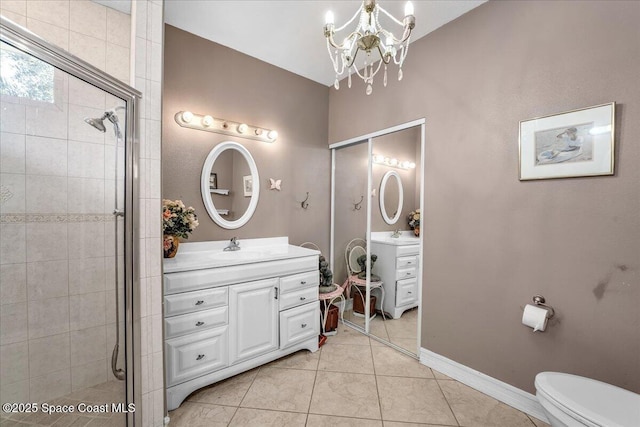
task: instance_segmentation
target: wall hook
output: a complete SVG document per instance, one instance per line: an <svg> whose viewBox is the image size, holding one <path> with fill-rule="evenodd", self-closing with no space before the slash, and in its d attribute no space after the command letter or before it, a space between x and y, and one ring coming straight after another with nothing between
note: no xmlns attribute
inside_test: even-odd
<svg viewBox="0 0 640 427"><path fill-rule="evenodd" d="M361 210L362 206L361 205L363 201L364 197L365 196L361 196L360 202L354 203L354 210Z"/></svg>
<svg viewBox="0 0 640 427"><path fill-rule="evenodd" d="M307 202L309 198L309 192L306 192L306 196L305 200L301 202L301 207L306 210L309 206L309 203Z"/></svg>

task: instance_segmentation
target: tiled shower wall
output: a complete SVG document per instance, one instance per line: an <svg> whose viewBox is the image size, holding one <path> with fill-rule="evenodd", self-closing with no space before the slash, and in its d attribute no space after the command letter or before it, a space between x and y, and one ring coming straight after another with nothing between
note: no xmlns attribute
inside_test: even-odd
<svg viewBox="0 0 640 427"><path fill-rule="evenodd" d="M114 219L111 213L114 207L116 143L113 133L103 134L85 124L83 118L101 115L105 110L105 105L114 106L122 103L81 81L57 70L55 74L56 100L54 104L2 97L0 148L0 183L4 196L0 206L0 317L0 367L2 371L1 400L13 402L45 401L111 380L109 362L111 349L115 343L115 282Z"/></svg>
<svg viewBox="0 0 640 427"><path fill-rule="evenodd" d="M2 159L0 169L3 191L1 244L0 367L2 371L1 400L17 402L49 400L111 379L109 362L115 338L114 231L112 214L114 191L115 139L112 133L102 134L83 123L84 117L99 117L107 109L123 103L85 83L56 70L56 99L53 105L3 97L0 111ZM0 6L2 14L44 38L123 80L129 81L130 16L87 1L3 1Z"/></svg>
<svg viewBox="0 0 640 427"><path fill-rule="evenodd" d="M140 0L134 2L135 30L135 87L143 93L140 126L140 234L140 252L139 256L141 296L141 342L142 418L143 427L158 427L163 425L164 416L163 344L162 321L162 301L161 200L161 95L163 27L163 2L154 0Z"/></svg>
<svg viewBox="0 0 640 427"><path fill-rule="evenodd" d="M16 1L0 0L0 10L2 14L51 42L86 60L95 66L131 84L142 92L140 132L140 191L139 208L141 213L140 222L140 252L136 257L141 277L142 352L141 369L143 398L137 409L141 411L144 426L163 426L164 408L164 395L162 353L162 319L160 226L160 124L163 27L163 2L159 0L139 0L132 2L132 16L126 15L84 0L43 1L29 0ZM136 61L130 65L136 78L132 82L129 77L130 69L129 53L132 46ZM13 306L13 312L7 311L9 317L20 311L18 306ZM3 233L3 240L15 239L12 235ZM131 34L135 35L135 43L131 45Z"/></svg>

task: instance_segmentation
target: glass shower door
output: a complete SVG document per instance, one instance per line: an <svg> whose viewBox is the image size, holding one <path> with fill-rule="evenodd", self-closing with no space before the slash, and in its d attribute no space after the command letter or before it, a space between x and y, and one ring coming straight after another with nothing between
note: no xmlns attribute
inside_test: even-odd
<svg viewBox="0 0 640 427"><path fill-rule="evenodd" d="M125 305L124 230L125 164L126 102L41 60L2 42L0 49L0 276L0 399L3 404L31 403L65 405L75 408L72 413L23 413L24 407L14 406L15 410L0 412L0 417L29 423L102 422L106 425L126 425L126 415L118 411L126 409Z"/></svg>

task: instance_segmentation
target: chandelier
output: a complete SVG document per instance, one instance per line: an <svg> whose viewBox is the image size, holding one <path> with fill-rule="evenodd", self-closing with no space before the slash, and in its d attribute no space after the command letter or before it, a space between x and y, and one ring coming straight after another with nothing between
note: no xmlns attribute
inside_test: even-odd
<svg viewBox="0 0 640 427"><path fill-rule="evenodd" d="M335 89L339 90L339 78L344 72L348 72L348 86L351 87L351 73L357 74L366 84L366 94L370 95L373 90L373 79L384 64L384 70L383 85L387 86L387 65L393 62L399 66L398 80L403 80L402 66L407 54L412 30L415 26L415 19L413 6L411 2L407 2L405 8L405 15L402 21L398 20L373 0L364 0L354 16L346 24L336 29L334 25L334 17L331 11L327 12L324 31L327 43L327 47L336 75L334 85ZM379 20L380 11L394 22L404 28L401 38L396 38L392 32L381 27ZM359 17L357 27L340 43L336 43L334 36L353 22ZM356 62L356 58L361 50L365 52L364 65L361 73ZM370 55L377 50L380 58Z"/></svg>

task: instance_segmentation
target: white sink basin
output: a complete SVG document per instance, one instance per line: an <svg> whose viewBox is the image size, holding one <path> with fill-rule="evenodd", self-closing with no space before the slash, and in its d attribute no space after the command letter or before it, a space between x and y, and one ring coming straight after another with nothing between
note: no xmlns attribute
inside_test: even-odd
<svg viewBox="0 0 640 427"><path fill-rule="evenodd" d="M265 252L259 251L255 251L245 250L241 250L233 251L209 252L204 254L206 258L217 260L251 260L260 258L265 256Z"/></svg>

